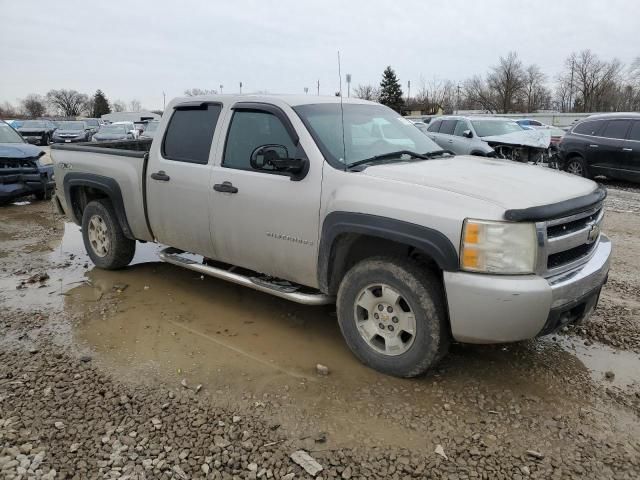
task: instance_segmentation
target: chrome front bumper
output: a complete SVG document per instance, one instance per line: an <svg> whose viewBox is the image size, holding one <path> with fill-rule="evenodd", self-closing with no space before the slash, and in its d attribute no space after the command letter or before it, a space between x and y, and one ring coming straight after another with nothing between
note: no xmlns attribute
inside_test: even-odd
<svg viewBox="0 0 640 480"><path fill-rule="evenodd" d="M452 333L455 340L470 343L499 343L523 340L546 334L567 323L585 321L593 311L600 289L607 279L612 246L607 236L601 235L597 247L587 263L578 268L550 278L534 275L518 276L486 275L462 272L443 272Z"/></svg>

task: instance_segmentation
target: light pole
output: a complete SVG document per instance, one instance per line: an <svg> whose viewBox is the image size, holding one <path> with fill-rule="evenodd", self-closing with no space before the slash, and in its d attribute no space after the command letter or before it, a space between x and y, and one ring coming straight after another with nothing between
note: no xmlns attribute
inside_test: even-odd
<svg viewBox="0 0 640 480"><path fill-rule="evenodd" d="M350 97L350 88L351 78L352 78L351 74L346 74L346 81L348 89L348 97Z"/></svg>
<svg viewBox="0 0 640 480"><path fill-rule="evenodd" d="M219 87L220 89L220 94L223 94L223 86L221 83Z"/></svg>
<svg viewBox="0 0 640 480"><path fill-rule="evenodd" d="M243 84L240 80L239 85L239 93L242 94L242 88Z"/></svg>
<svg viewBox="0 0 640 480"><path fill-rule="evenodd" d="M409 79L407 82L407 104L411 103L410 102L410 89L411 83Z"/></svg>

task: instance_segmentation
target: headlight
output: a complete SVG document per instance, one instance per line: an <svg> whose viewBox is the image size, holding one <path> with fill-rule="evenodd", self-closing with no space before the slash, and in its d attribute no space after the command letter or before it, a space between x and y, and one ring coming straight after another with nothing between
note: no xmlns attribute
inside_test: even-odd
<svg viewBox="0 0 640 480"><path fill-rule="evenodd" d="M460 254L460 266L463 270L475 272L503 274L520 274L533 273L536 262L536 232L534 223L515 223L466 219L463 226Z"/></svg>

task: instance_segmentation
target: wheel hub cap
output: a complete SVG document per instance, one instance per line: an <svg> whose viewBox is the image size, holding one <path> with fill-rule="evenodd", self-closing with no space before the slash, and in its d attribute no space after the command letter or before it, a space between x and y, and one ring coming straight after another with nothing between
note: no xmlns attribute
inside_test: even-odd
<svg viewBox="0 0 640 480"><path fill-rule="evenodd" d="M393 356L402 354L409 350L413 343L416 331L415 315L410 305L398 291L386 284L372 284L362 289L357 298L355 308L355 316L356 326L361 336L370 347L382 354Z"/></svg>
<svg viewBox="0 0 640 480"><path fill-rule="evenodd" d="M89 221L88 236L91 247L95 254L101 257L108 255L110 244L107 227L102 217L98 215L93 215Z"/></svg>

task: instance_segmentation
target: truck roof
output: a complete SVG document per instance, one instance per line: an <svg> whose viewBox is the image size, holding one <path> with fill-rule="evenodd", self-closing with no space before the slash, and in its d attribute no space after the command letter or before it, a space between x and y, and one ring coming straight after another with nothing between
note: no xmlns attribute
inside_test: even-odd
<svg viewBox="0 0 640 480"><path fill-rule="evenodd" d="M292 107L301 105L327 103L340 103L340 97L334 96L301 95L279 94L225 94L221 95L211 95L178 97L173 99L167 107L172 108L176 105L187 102L201 101L216 102L229 102L233 103L242 101L247 102L267 103L276 105L280 105L284 104ZM375 102L354 98L350 98L342 97L343 104L376 104Z"/></svg>

